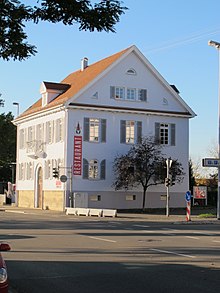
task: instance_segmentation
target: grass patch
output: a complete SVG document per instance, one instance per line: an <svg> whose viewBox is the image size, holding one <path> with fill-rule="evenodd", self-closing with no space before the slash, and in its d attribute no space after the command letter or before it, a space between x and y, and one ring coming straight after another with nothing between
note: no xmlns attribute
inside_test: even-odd
<svg viewBox="0 0 220 293"><path fill-rule="evenodd" d="M215 214L209 213L206 213L198 215L199 218L214 218L217 216Z"/></svg>

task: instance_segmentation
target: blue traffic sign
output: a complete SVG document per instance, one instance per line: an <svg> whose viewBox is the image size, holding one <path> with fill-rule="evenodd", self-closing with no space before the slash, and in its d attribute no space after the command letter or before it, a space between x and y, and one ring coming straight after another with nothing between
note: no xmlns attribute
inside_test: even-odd
<svg viewBox="0 0 220 293"><path fill-rule="evenodd" d="M187 191L185 195L185 198L187 202L191 201L191 195L190 191Z"/></svg>

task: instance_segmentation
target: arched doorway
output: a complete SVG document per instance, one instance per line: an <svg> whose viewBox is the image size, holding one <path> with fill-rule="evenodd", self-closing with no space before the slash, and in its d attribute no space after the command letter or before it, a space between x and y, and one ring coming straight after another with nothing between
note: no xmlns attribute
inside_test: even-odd
<svg viewBox="0 0 220 293"><path fill-rule="evenodd" d="M35 208L39 208L43 209L43 187L42 189L43 185L43 173L42 168L43 167L39 166L36 171L36 180L35 197Z"/></svg>

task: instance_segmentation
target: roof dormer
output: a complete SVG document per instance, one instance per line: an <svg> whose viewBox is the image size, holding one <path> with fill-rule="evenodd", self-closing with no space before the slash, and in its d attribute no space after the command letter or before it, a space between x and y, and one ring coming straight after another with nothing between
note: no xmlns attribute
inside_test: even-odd
<svg viewBox="0 0 220 293"><path fill-rule="evenodd" d="M59 83L47 82L43 81L45 82L42 82L40 88L40 92L42 100L42 107L46 106L48 104L57 97L64 92L69 89L70 85L68 84Z"/></svg>

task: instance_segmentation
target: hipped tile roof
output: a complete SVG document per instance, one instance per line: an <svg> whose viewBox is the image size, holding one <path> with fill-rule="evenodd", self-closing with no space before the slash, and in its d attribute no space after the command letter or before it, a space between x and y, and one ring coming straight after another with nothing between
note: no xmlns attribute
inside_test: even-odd
<svg viewBox="0 0 220 293"><path fill-rule="evenodd" d="M41 98L24 112L19 116L22 117L27 116L27 115L39 112L39 111L49 109L56 106L60 105L60 106L64 105L67 101L75 95L81 90L85 87L97 77L110 66L116 61L132 47L128 48L108 57L86 67L83 71L79 70L76 71L67 76L66 78L61 81L62 89L66 91L61 94L44 107L42 107L42 100ZM54 85L58 85L58 83L45 82L46 86L50 87Z"/></svg>

